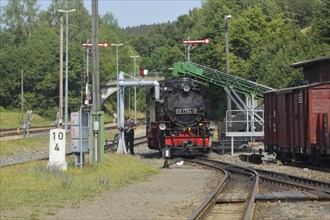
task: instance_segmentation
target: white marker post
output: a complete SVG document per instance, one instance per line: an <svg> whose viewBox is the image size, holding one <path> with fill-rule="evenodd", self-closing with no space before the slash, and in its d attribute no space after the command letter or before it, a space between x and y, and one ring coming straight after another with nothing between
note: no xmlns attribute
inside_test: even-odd
<svg viewBox="0 0 330 220"><path fill-rule="evenodd" d="M65 129L52 129L51 131L50 129L49 148L49 159L48 168L54 169L53 168L64 170L67 170L67 164L65 161L65 155L66 151L65 147L66 141L66 136Z"/></svg>

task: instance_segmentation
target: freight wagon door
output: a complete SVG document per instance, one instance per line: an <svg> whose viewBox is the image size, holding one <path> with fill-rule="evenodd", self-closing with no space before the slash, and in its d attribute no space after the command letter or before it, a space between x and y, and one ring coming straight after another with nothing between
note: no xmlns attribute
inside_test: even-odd
<svg viewBox="0 0 330 220"><path fill-rule="evenodd" d="M329 138L330 130L330 84L313 87L309 90L309 101L310 123L310 141L312 145L330 147L330 136Z"/></svg>

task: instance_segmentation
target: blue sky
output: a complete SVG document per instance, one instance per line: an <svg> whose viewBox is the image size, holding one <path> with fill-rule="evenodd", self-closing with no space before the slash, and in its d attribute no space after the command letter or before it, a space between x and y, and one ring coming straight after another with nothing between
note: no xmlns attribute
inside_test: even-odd
<svg viewBox="0 0 330 220"><path fill-rule="evenodd" d="M135 26L143 24L149 24L160 23L170 21L175 21L177 17L181 15L186 14L195 7L201 7L201 0L99 0L99 14L104 15L108 11L113 13L118 22L120 27ZM50 5L51 1L49 0L38 0L38 4L41 5L41 9L46 9ZM85 0L85 7L91 12L91 0ZM0 0L3 7L6 4L7 0Z"/></svg>
<svg viewBox="0 0 330 220"><path fill-rule="evenodd" d="M179 15L186 14L195 7L201 7L201 0L99 0L99 13L104 14L107 10L113 13L118 21L121 27L132 26L143 24L149 24L158 23L176 20ZM91 9L91 1L87 0L85 3L86 8Z"/></svg>

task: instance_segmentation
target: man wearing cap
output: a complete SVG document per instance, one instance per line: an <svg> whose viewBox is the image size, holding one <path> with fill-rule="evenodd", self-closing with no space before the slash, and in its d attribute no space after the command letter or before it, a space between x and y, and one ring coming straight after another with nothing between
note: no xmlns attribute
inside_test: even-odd
<svg viewBox="0 0 330 220"><path fill-rule="evenodd" d="M131 155L134 155L134 130L136 127L135 123L131 119L130 117L125 117L126 121L124 126L124 130L125 134L124 133L125 139L126 150L128 151L128 147L129 147Z"/></svg>

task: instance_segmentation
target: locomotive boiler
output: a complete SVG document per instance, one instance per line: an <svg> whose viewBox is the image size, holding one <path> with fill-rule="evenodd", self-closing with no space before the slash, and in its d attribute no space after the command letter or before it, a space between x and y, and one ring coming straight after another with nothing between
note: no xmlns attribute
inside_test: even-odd
<svg viewBox="0 0 330 220"><path fill-rule="evenodd" d="M148 147L163 153L165 148L170 153L170 157L183 156L198 156L206 154L210 152L212 143L212 136L215 130L215 123L208 119L209 113L209 103L203 95L202 91L199 85L191 79L186 77L184 77L177 79L160 81L160 101L155 103L154 96L154 88L150 88L147 94L147 109L146 117L147 123L146 130L148 141Z"/></svg>

